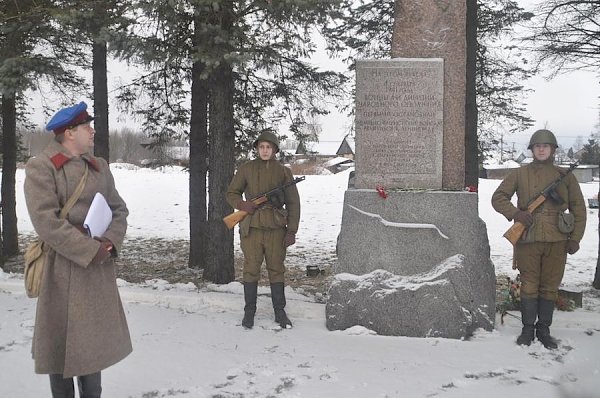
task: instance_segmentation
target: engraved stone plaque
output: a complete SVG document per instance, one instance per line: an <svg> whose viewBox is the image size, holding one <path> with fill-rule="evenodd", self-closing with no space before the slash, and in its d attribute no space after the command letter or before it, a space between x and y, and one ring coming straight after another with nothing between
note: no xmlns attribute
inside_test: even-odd
<svg viewBox="0 0 600 398"><path fill-rule="evenodd" d="M373 189L380 184L388 188L442 189L443 132L443 82L444 64L442 59L432 58L423 59L407 58L387 60L358 60L356 70L356 188Z"/></svg>

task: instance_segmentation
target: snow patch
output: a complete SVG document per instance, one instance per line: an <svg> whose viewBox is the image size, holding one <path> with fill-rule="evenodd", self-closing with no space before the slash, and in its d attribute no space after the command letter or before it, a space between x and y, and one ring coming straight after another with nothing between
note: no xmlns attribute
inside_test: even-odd
<svg viewBox="0 0 600 398"><path fill-rule="evenodd" d="M439 279L450 270L463 268L464 255L458 254L448 258L429 271L413 275L405 276L396 275L388 271L380 269L361 275L356 275L348 273L341 273L334 276L332 284L338 281L354 281L358 287L354 290L365 290L376 285L384 288L376 291L377 294L390 294L397 290L416 290L425 285L440 286L450 283L445 279Z"/></svg>
<svg viewBox="0 0 600 398"><path fill-rule="evenodd" d="M376 335L378 334L374 331L369 329L362 326L356 325L339 332L344 334L357 336L360 335Z"/></svg>
<svg viewBox="0 0 600 398"><path fill-rule="evenodd" d="M433 229L437 231L439 235L445 239L449 239L446 235L442 233L438 227L432 224L410 223L401 223L393 222L386 220L378 214L370 213L359 209L351 205L347 205L351 208L360 213L369 217L374 218L381 222L383 225L397 228L418 229Z"/></svg>

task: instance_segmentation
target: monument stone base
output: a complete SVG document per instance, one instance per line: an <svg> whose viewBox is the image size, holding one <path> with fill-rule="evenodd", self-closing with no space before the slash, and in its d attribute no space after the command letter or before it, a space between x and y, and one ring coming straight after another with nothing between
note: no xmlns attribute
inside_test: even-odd
<svg viewBox="0 0 600 398"><path fill-rule="evenodd" d="M385 200L375 190L350 188L345 194L341 231L337 248L338 261L335 268L326 308L326 325L329 330L342 330L355 325L361 325L380 334L425 337L432 336L454 338L467 338L478 328L493 330L495 317L495 271L491 261L486 226L478 216L478 197L476 193L452 191L391 191Z"/></svg>

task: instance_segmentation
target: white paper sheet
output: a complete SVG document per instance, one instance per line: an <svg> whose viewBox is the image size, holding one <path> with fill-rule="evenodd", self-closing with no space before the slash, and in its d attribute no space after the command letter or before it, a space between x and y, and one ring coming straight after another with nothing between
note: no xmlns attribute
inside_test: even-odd
<svg viewBox="0 0 600 398"><path fill-rule="evenodd" d="M91 237L101 237L107 229L112 220L112 211L103 195L97 192L89 209L83 224L88 231Z"/></svg>

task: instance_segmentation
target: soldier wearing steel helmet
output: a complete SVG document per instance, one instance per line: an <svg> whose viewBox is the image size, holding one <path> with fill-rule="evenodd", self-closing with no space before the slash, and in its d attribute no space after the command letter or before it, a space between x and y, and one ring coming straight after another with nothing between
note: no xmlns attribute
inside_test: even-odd
<svg viewBox="0 0 600 398"><path fill-rule="evenodd" d="M558 342L550 334L554 308L565 267L567 254L575 254L579 249L579 243L583 236L586 222L586 207L578 181L572 173L566 175L556 189L559 198L549 198L531 214L527 210L528 204L536 198L544 188L567 172L553 164L555 151L558 146L555 135L549 130L543 129L535 132L531 137L528 148L533 152L533 162L510 173L499 186L492 196L492 204L495 210L504 215L507 219L520 222L528 228L524 238L519 241L515 247L515 260L521 276L521 315L523 326L521 334L517 339L518 345L530 345L535 337L548 349L557 348ZM563 216L568 211L575 222L565 225ZM510 201L515 192L518 198L516 208Z"/></svg>
<svg viewBox="0 0 600 398"><path fill-rule="evenodd" d="M300 200L295 184L287 188L279 197L270 198L269 204L257 207L250 199L293 180L292 170L282 165L275 157L279 149L279 140L271 130L264 130L253 143L259 157L240 166L228 187L226 198L230 205L249 214L240 224L240 245L244 255L243 278L245 304L242 325L248 329L253 327L256 309L258 284L262 262L265 261L270 283L272 301L276 322L283 328L290 328L292 324L285 311L286 302L284 290L284 281L286 248L295 243L300 217Z"/></svg>

